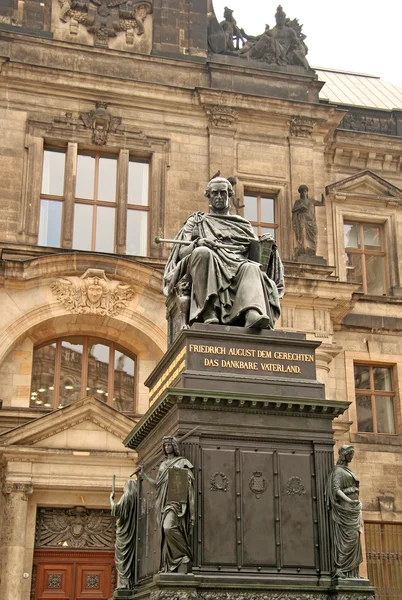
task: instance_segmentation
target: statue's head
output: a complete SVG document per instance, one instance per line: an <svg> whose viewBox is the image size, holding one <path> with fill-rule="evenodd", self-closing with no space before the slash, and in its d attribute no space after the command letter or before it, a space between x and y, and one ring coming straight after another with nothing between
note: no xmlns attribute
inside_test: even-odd
<svg viewBox="0 0 402 600"><path fill-rule="evenodd" d="M227 7L225 7L224 10L224 18L227 19L231 19L232 16L234 11L231 9Z"/></svg>
<svg viewBox="0 0 402 600"><path fill-rule="evenodd" d="M137 485L136 481L135 481L131 479L127 480L124 486L123 493L130 495L132 495L136 494L137 489Z"/></svg>
<svg viewBox="0 0 402 600"><path fill-rule="evenodd" d="M166 456L172 453L172 451L176 457L180 454L178 442L176 438L172 436L164 436L162 439L162 448L165 455Z"/></svg>
<svg viewBox="0 0 402 600"><path fill-rule="evenodd" d="M276 24L280 26L284 26L286 23L286 14L283 10L282 6L280 4L277 8L277 11L275 15Z"/></svg>
<svg viewBox="0 0 402 600"><path fill-rule="evenodd" d="M212 212L221 213L227 213L229 209L229 200L234 196L233 188L230 182L226 179L222 177L216 177L208 182L205 193L205 195L209 200L210 208Z"/></svg>
<svg viewBox="0 0 402 600"><path fill-rule="evenodd" d="M337 463L338 464L343 465L349 463L352 459L354 455L354 446L352 445L344 445L339 448L339 457Z"/></svg>
<svg viewBox="0 0 402 600"><path fill-rule="evenodd" d="M303 184L299 186L298 191L300 195L301 198L307 198L308 196L308 186L307 186Z"/></svg>

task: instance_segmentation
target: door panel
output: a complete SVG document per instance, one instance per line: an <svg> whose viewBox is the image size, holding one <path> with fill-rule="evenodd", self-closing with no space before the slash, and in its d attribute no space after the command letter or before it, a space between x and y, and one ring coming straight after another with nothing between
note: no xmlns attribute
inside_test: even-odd
<svg viewBox="0 0 402 600"><path fill-rule="evenodd" d="M43 564L38 565L37 578L37 592L36 596L37 600L51 600L55 599L60 600L74 600L72 594L73 570L75 565L67 564L56 564L50 565Z"/></svg>
<svg viewBox="0 0 402 600"><path fill-rule="evenodd" d="M114 569L114 552L104 552L57 550L37 550L34 555L34 572L37 576L33 578L33 592L32 597L36 600L108 600L114 591L115 583L112 573Z"/></svg>
<svg viewBox="0 0 402 600"><path fill-rule="evenodd" d="M101 565L97 564L85 565L76 564L76 589L75 600L107 600L110 596L110 586L111 570L109 565Z"/></svg>

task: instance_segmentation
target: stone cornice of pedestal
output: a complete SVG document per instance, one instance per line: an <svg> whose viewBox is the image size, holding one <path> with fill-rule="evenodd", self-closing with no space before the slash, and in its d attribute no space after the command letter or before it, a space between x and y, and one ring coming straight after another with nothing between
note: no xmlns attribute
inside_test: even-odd
<svg viewBox="0 0 402 600"><path fill-rule="evenodd" d="M161 419L175 406L193 409L219 411L236 411L244 413L287 415L313 418L317 417L332 420L343 413L350 406L349 402L332 400L303 398L291 399L275 396L248 394L250 395L210 391L188 390L168 388L158 401L154 403L123 442L126 447L136 449L141 442Z"/></svg>

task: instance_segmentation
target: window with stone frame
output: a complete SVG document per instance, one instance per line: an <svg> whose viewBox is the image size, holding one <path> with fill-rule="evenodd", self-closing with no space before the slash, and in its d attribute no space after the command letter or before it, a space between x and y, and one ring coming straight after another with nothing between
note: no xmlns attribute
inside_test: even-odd
<svg viewBox="0 0 402 600"><path fill-rule="evenodd" d="M373 222L361 222L344 220L344 240L346 263L347 281L360 283L360 289L364 294L380 296L388 294L389 285L386 264L386 257L384 237L384 228L382 224Z"/></svg>
<svg viewBox="0 0 402 600"><path fill-rule="evenodd" d="M396 420L396 409L395 376L393 367L389 365L371 364L365 364L354 362L355 395L357 419L357 428L358 432L393 435L397 433Z"/></svg>
<svg viewBox="0 0 402 600"><path fill-rule="evenodd" d="M275 197L266 194L249 192L245 191L243 205L244 203L243 215L252 225L257 236L264 234L269 233L277 240L277 231L278 227L276 211L276 201Z"/></svg>
<svg viewBox="0 0 402 600"><path fill-rule="evenodd" d="M72 160L67 161L66 149L48 148L44 152L42 178L38 240L39 245L62 248L63 230L68 219L65 208L65 197L73 198L72 223L72 249L111 253L117 252L117 238L125 237L125 248L126 254L145 256L149 254L149 162L135 160L132 156L128 160L121 160L121 156L91 152L78 151ZM127 193L119 188L119 179L125 179L127 183ZM70 166L76 174L76 178L71 177L67 170ZM120 208L124 205L124 214Z"/></svg>
<svg viewBox="0 0 402 600"><path fill-rule="evenodd" d="M63 407L87 396L93 396L122 412L134 412L136 381L136 357L131 353L113 342L88 336L76 336L57 339L34 348L30 399L30 407L54 409Z"/></svg>

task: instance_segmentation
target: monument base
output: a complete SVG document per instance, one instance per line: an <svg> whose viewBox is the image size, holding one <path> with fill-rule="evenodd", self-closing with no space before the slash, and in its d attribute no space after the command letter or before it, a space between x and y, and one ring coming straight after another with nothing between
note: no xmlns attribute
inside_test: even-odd
<svg viewBox="0 0 402 600"><path fill-rule="evenodd" d="M207 578L189 575L185 576L173 573L155 575L151 581L140 586L130 600L375 600L375 589L370 586L368 580L360 580L360 585L354 585L354 580L348 580L340 587L321 588L305 586L299 587L259 583L254 580L248 584L236 582L231 583L219 581L214 582Z"/></svg>

